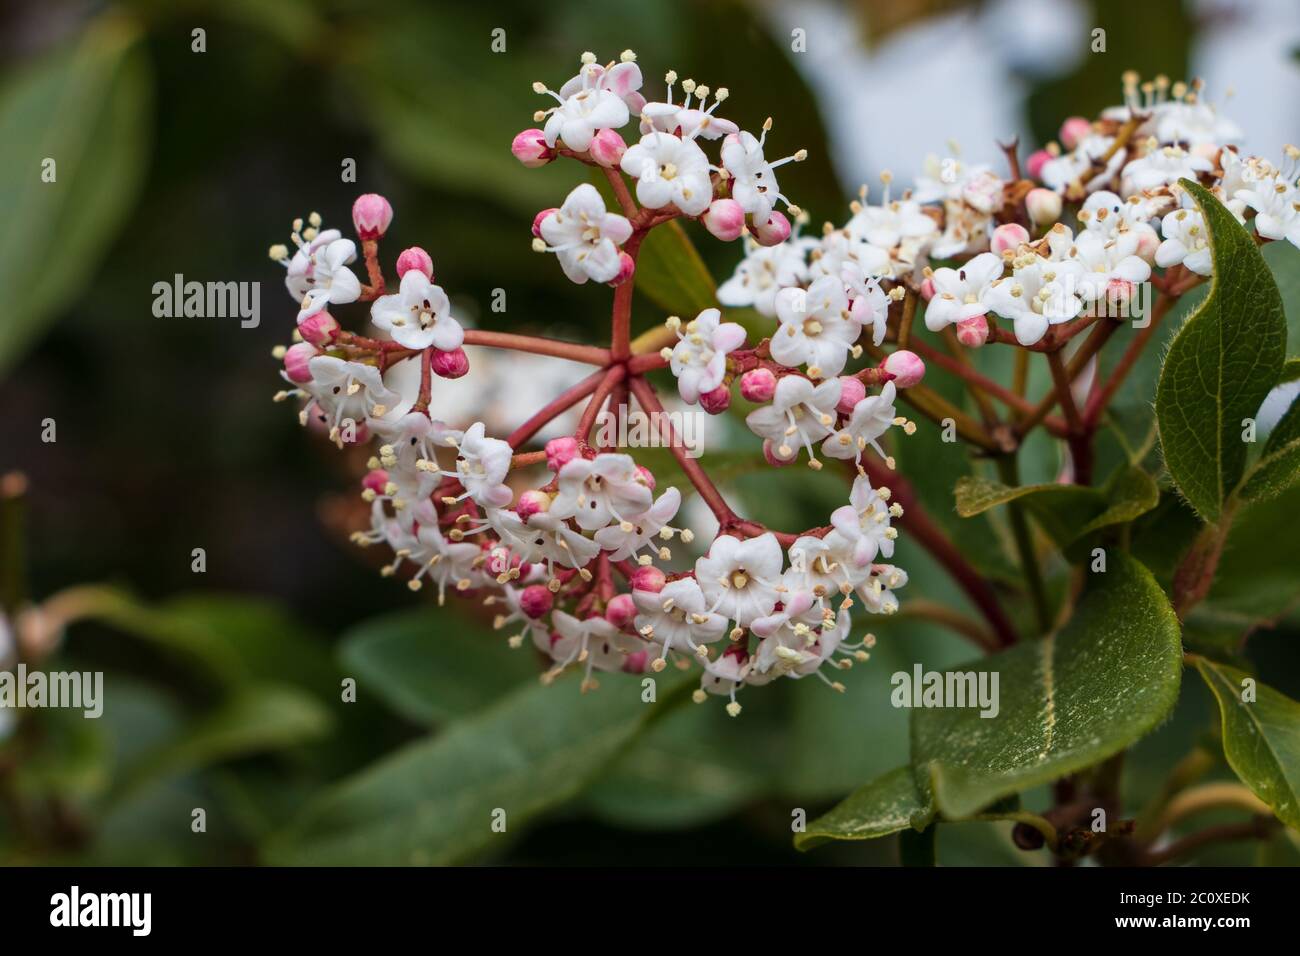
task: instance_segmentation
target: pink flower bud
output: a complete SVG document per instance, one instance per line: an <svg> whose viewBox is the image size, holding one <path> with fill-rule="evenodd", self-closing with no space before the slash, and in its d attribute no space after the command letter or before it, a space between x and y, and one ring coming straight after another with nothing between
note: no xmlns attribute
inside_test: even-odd
<svg viewBox="0 0 1300 956"><path fill-rule="evenodd" d="M1059 219L1062 209L1062 199L1059 194L1051 190L1043 188L1037 188L1032 190L1027 194L1025 202L1027 211L1030 219L1035 225L1042 227L1054 223Z"/></svg>
<svg viewBox="0 0 1300 956"><path fill-rule="evenodd" d="M1065 120L1060 128L1058 138L1066 150L1074 150L1091 131L1091 124L1086 118L1075 116Z"/></svg>
<svg viewBox="0 0 1300 956"><path fill-rule="evenodd" d="M404 250L397 259L396 270L399 278L405 275L407 271L416 270L421 272L432 281L433 277L433 264L430 256L423 248L416 246Z"/></svg>
<svg viewBox="0 0 1300 956"><path fill-rule="evenodd" d="M770 439L765 439L762 445L762 452L764 457L768 464L777 467L783 467L792 463L797 456L797 453L788 459L779 457Z"/></svg>
<svg viewBox="0 0 1300 956"><path fill-rule="evenodd" d="M383 469L373 469L366 474L362 482L363 488L371 490L379 494L384 494L389 478L388 472Z"/></svg>
<svg viewBox="0 0 1300 956"><path fill-rule="evenodd" d="M992 252L1000 255L1005 251L1017 249L1023 244L1030 240L1030 234L1024 227L1017 223L1006 223L996 228L991 238L990 245Z"/></svg>
<svg viewBox="0 0 1300 956"><path fill-rule="evenodd" d="M920 288L920 294L923 300L928 302L933 298L935 291L933 281L931 277L926 277L922 282Z"/></svg>
<svg viewBox="0 0 1300 956"><path fill-rule="evenodd" d="M717 388L699 395L699 403L705 412L712 415L721 414L727 410L731 401L731 392L727 386L722 385Z"/></svg>
<svg viewBox="0 0 1300 956"><path fill-rule="evenodd" d="M577 440L571 436L564 436L549 441L545 446L547 461L547 467L551 470L557 472L566 464L578 456L579 448Z"/></svg>
<svg viewBox="0 0 1300 956"><path fill-rule="evenodd" d="M635 270L635 261L631 255L626 252L620 251L619 255L620 267L619 272L614 279L607 284L612 287L616 287L630 280Z"/></svg>
<svg viewBox="0 0 1300 956"><path fill-rule="evenodd" d="M773 246L781 243L788 239L791 233L791 224L785 215L777 211L773 211L767 223L761 225L755 224L751 231L756 241L763 246Z"/></svg>
<svg viewBox="0 0 1300 956"><path fill-rule="evenodd" d="M606 607L605 618L612 624L621 629L625 627L631 623L637 612L636 606L630 594L622 593L611 599Z"/></svg>
<svg viewBox="0 0 1300 956"><path fill-rule="evenodd" d="M1139 244L1135 253L1137 255L1149 264L1154 264L1155 254L1161 242L1160 238L1153 228L1149 227L1139 228L1135 230L1139 238Z"/></svg>
<svg viewBox="0 0 1300 956"><path fill-rule="evenodd" d="M1041 170L1046 163L1054 158L1047 150L1041 149L1032 153L1027 159L1025 164L1025 168L1030 178L1035 179L1041 179Z"/></svg>
<svg viewBox="0 0 1300 956"><path fill-rule="evenodd" d="M853 376L842 376L839 380L841 384L841 392L840 399L836 407L837 411L844 414L850 414L854 408L866 395L866 388L864 383L859 379Z"/></svg>
<svg viewBox="0 0 1300 956"><path fill-rule="evenodd" d="M629 579L631 585L634 590L656 593L661 592L666 583L666 577L663 571L653 566L638 566Z"/></svg>
<svg viewBox="0 0 1300 956"><path fill-rule="evenodd" d="M463 349L459 347L451 351L434 350L431 365L433 373L448 379L456 379L466 374L469 370L469 364L467 356Z"/></svg>
<svg viewBox="0 0 1300 956"><path fill-rule="evenodd" d="M601 166L610 169L618 167L627 148L626 144L621 135L615 130L611 128L600 129L591 141L589 152L593 160Z"/></svg>
<svg viewBox="0 0 1300 956"><path fill-rule="evenodd" d="M641 465L637 465L637 471L646 483L647 486L652 492L655 488L657 483L655 477L648 467Z"/></svg>
<svg viewBox="0 0 1300 956"><path fill-rule="evenodd" d="M328 312L320 311L302 319L298 324L298 330L303 340L315 346L323 348L330 343L340 327L338 323Z"/></svg>
<svg viewBox="0 0 1300 956"><path fill-rule="evenodd" d="M961 344L970 348L977 348L983 346L987 340L989 333L988 325L985 316L979 315L959 321L956 326L956 337Z"/></svg>
<svg viewBox="0 0 1300 956"><path fill-rule="evenodd" d="M555 159L557 153L546 144L544 133L538 129L533 128L524 130L515 136L511 146L512 153L525 167L534 168L543 166Z"/></svg>
<svg viewBox="0 0 1300 956"><path fill-rule="evenodd" d="M378 194L371 193L360 196L354 203L352 213L354 225L358 236L363 240L377 240L385 234L393 218L393 210L387 199Z"/></svg>
<svg viewBox="0 0 1300 956"><path fill-rule="evenodd" d="M550 611L553 605L553 596L550 590L545 585L535 584L524 588L519 597L520 610L528 617L534 620L541 618Z"/></svg>
<svg viewBox="0 0 1300 956"><path fill-rule="evenodd" d="M648 651L644 650L639 650L627 654L624 660L622 667L623 672L635 674L643 673L645 669L650 656Z"/></svg>
<svg viewBox="0 0 1300 956"><path fill-rule="evenodd" d="M541 227L544 220L559 210L555 207L540 210L536 215L533 222L531 230L534 237L541 238Z"/></svg>
<svg viewBox="0 0 1300 956"><path fill-rule="evenodd" d="M740 389L742 396L749 401L759 403L772 401L777 383L776 376L767 368L756 368L746 372L741 376Z"/></svg>
<svg viewBox="0 0 1300 956"><path fill-rule="evenodd" d="M894 376L893 380L896 388L905 389L916 385L923 379L925 372L925 365L922 359L912 351L901 349L893 352L886 357L882 365L885 370Z"/></svg>
<svg viewBox="0 0 1300 956"><path fill-rule="evenodd" d="M534 515L548 511L552 500L549 495L539 489L530 489L521 493L515 510L522 520L526 521Z"/></svg>
<svg viewBox="0 0 1300 956"><path fill-rule="evenodd" d="M1111 317L1118 317L1127 315L1136 290L1135 282L1113 277L1108 283L1105 292L1106 314Z"/></svg>
<svg viewBox="0 0 1300 956"><path fill-rule="evenodd" d="M320 353L311 343L301 342L293 345L287 349L283 360L286 373L291 381L300 384L310 381L312 376L308 366L309 360Z"/></svg>
<svg viewBox="0 0 1300 956"><path fill-rule="evenodd" d="M723 241L733 241L742 235L745 225L745 211L734 199L716 199L699 219L711 235Z"/></svg>

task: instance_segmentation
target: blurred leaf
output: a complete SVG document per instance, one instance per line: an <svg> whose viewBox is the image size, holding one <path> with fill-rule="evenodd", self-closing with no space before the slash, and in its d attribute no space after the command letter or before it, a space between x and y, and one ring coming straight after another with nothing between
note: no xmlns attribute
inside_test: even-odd
<svg viewBox="0 0 1300 956"><path fill-rule="evenodd" d="M1300 355L1300 248L1286 241L1273 241L1263 246L1260 251L1272 274L1282 300L1287 320L1287 354L1291 356ZM1289 380L1284 376L1281 381Z"/></svg>
<svg viewBox="0 0 1300 956"><path fill-rule="evenodd" d="M999 673L1000 710L995 718L982 718L976 708L916 709L912 714L912 756L919 787L932 787L937 809L947 818L967 817L1000 798L1037 786L1093 765L1122 750L1154 728L1170 712L1178 696L1182 662L1178 623L1167 599L1147 569L1116 549L1105 574L1094 574L1070 621L1060 632L972 663L967 670Z"/></svg>
<svg viewBox="0 0 1300 956"><path fill-rule="evenodd" d="M1244 478L1238 497L1246 501L1260 501L1277 496L1300 480L1300 401L1294 401L1269 435L1259 458L1251 466Z"/></svg>
<svg viewBox="0 0 1300 956"><path fill-rule="evenodd" d="M1263 683L1255 683L1255 700L1243 701L1243 681L1255 679L1234 668L1198 657L1194 663L1218 701L1221 712L1224 751L1229 763L1242 781L1290 827L1300 828L1300 705Z"/></svg>
<svg viewBox="0 0 1300 956"><path fill-rule="evenodd" d="M105 15L86 30L78 44L23 67L0 92L0 209L5 210L5 228L0 236L0 298L5 304L5 316L0 325L0 375L6 371L46 324L81 293L134 204L135 196L149 164L145 151L152 94L148 64L137 44L137 29L129 20ZM42 179L45 160L54 160L55 181Z"/></svg>
<svg viewBox="0 0 1300 956"><path fill-rule="evenodd" d="M481 710L538 672L530 641L525 649L510 650L503 634L486 633L446 610L418 609L367 621L344 636L339 653L341 664L348 673L356 677L362 688L378 695L392 709L413 722L429 725L467 716Z"/></svg>
<svg viewBox="0 0 1300 956"><path fill-rule="evenodd" d="M1165 465L1178 488L1206 522L1218 522L1224 503L1242 477L1248 448L1241 438L1242 421L1253 417L1280 374L1286 351L1286 322L1280 294L1252 237L1206 189L1185 179L1180 182L1196 200L1210 232L1216 273L1208 297L1177 333L1164 362L1157 391L1156 410Z"/></svg>
<svg viewBox="0 0 1300 956"><path fill-rule="evenodd" d="M685 674L674 672L658 679L659 704L642 704L640 683L613 676L601 692L582 695L569 679L552 686L535 685L518 689L492 708L451 726L444 734L401 749L330 790L306 807L297 822L271 839L266 854L270 863L300 865L341 865L448 864L467 860L504 838L492 829L494 811L503 810L512 833L533 817L576 796L658 716L672 706L672 699L689 685Z"/></svg>
<svg viewBox="0 0 1300 956"><path fill-rule="evenodd" d="M1219 622L1235 617L1243 634L1258 625L1270 623L1300 602L1300 535L1284 532L1293 526L1296 514L1300 513L1300 486L1293 486L1276 497L1242 507L1236 514L1207 599L1196 611L1197 615L1212 614Z"/></svg>
<svg viewBox="0 0 1300 956"><path fill-rule="evenodd" d="M718 307L714 280L679 221L672 221L647 233L638 257L635 281L637 289L668 311L688 321L705 309Z"/></svg>
<svg viewBox="0 0 1300 956"><path fill-rule="evenodd" d="M808 824L807 831L794 836L794 846L800 850L807 850L831 841L873 839L911 828L924 828L930 825L934 815L933 805L917 788L912 767L906 766L891 771L859 788L829 812Z"/></svg>
<svg viewBox="0 0 1300 956"><path fill-rule="evenodd" d="M330 729L331 717L316 700L292 688L273 685L254 685L244 689L190 726L179 736L142 757L139 762L128 768L118 789L118 797L141 788L150 781L198 769L221 761L289 747L323 736Z"/></svg>

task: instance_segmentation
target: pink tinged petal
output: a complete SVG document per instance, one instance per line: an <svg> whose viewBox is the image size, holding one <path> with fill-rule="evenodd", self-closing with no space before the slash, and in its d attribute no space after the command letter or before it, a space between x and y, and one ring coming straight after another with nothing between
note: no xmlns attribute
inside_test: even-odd
<svg viewBox="0 0 1300 956"><path fill-rule="evenodd" d="M737 349L745 342L746 334L745 329L739 323L724 323L717 328L712 337L712 343L715 350L726 353Z"/></svg>

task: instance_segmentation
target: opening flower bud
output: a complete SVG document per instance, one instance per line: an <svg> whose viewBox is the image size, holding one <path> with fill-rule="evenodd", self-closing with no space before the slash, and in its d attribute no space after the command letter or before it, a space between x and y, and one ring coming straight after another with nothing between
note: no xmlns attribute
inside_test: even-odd
<svg viewBox="0 0 1300 956"><path fill-rule="evenodd" d="M571 436L564 436L559 438L553 439L546 444L545 449L547 460L547 467L551 470L557 472L567 463L577 457L579 450L577 440Z"/></svg>
<svg viewBox="0 0 1300 956"><path fill-rule="evenodd" d="M699 404L708 414L715 415L720 414L728 409L731 399L731 391L727 386L723 385L717 388L699 395Z"/></svg>
<svg viewBox="0 0 1300 956"><path fill-rule="evenodd" d="M1040 227L1054 223L1059 219L1062 209L1062 197L1051 189L1037 188L1032 190L1027 194L1025 202L1029 217L1034 224Z"/></svg>
<svg viewBox="0 0 1300 956"><path fill-rule="evenodd" d="M773 246L781 243L788 239L791 233L791 224L785 215L777 211L773 211L768 221L761 225L755 224L751 231L756 241L762 246Z"/></svg>
<svg viewBox="0 0 1300 956"><path fill-rule="evenodd" d="M397 259L396 270L399 278L405 275L407 271L416 270L421 272L432 281L434 276L433 271L433 264L430 256L423 248L416 246L404 250Z"/></svg>
<svg viewBox="0 0 1300 956"><path fill-rule="evenodd" d="M620 265L618 274L607 284L613 288L620 285L631 279L635 270L635 261L631 255L626 252L619 251L619 261Z"/></svg>
<svg viewBox="0 0 1300 956"><path fill-rule="evenodd" d="M745 227L745 212L737 201L725 198L713 201L700 220L711 235L723 241L733 241L742 235Z"/></svg>
<svg viewBox="0 0 1300 956"><path fill-rule="evenodd" d="M648 467L642 465L637 465L637 472L645 482L647 487L653 491L657 483L655 477Z"/></svg>
<svg viewBox="0 0 1300 956"><path fill-rule="evenodd" d="M517 134L512 142L511 149L512 153L525 167L534 168L544 166L556 158L555 150L547 146L543 132L539 129L531 128L524 130Z"/></svg>
<svg viewBox="0 0 1300 956"><path fill-rule="evenodd" d="M385 234L391 223L393 216L393 210L387 199L378 194L370 193L361 196L354 202L352 213L354 226L359 237L363 240L377 240Z"/></svg>
<svg viewBox="0 0 1300 956"><path fill-rule="evenodd" d="M956 326L956 337L961 344L970 348L977 348L983 346L987 340L989 333L989 328L985 316L979 315L959 321Z"/></svg>
<svg viewBox="0 0 1300 956"><path fill-rule="evenodd" d="M1091 123L1083 117L1075 116L1065 120L1060 128L1058 138L1066 150L1073 150L1091 133Z"/></svg>
<svg viewBox="0 0 1300 956"><path fill-rule="evenodd" d="M603 167L612 169L618 167L627 148L626 144L621 135L611 127L600 130L594 137L589 148L590 155L595 162Z"/></svg>
<svg viewBox="0 0 1300 956"><path fill-rule="evenodd" d="M469 371L469 364L467 356L463 349L459 347L451 351L434 350L431 362L431 370L436 374L444 378L453 379L461 377Z"/></svg>
<svg viewBox="0 0 1300 956"><path fill-rule="evenodd" d="M605 613L605 618L612 624L621 629L629 625L636 616L637 610L631 595L626 593L617 595L609 601Z"/></svg>
<svg viewBox="0 0 1300 956"><path fill-rule="evenodd" d="M1041 172L1044 165L1049 161L1054 158L1047 150L1040 149L1032 153L1027 159L1025 165L1025 169L1031 179L1041 179Z"/></svg>
<svg viewBox="0 0 1300 956"><path fill-rule="evenodd" d="M535 620L550 612L553 605L553 596L547 586L535 584L524 588L519 597L520 610L528 617Z"/></svg>
<svg viewBox="0 0 1300 956"><path fill-rule="evenodd" d="M532 516L549 510L551 503L551 499L549 495L539 489L528 489L521 494L515 509L517 514L525 521Z"/></svg>
<svg viewBox="0 0 1300 956"><path fill-rule="evenodd" d="M893 380L896 388L905 389L913 386L921 382L925 373L925 365L921 357L909 350L901 349L893 352L886 357L882 365L885 370L894 376ZM985 333L987 336L987 326L985 322Z"/></svg>
<svg viewBox="0 0 1300 956"><path fill-rule="evenodd" d="M303 318L298 324L298 330L304 341L323 348L329 344L340 328L339 324L328 312L320 311Z"/></svg>
<svg viewBox="0 0 1300 956"><path fill-rule="evenodd" d="M666 577L663 571L651 565L638 566L630 578L630 584L634 590L646 591L658 594L666 584Z"/></svg>
<svg viewBox="0 0 1300 956"><path fill-rule="evenodd" d="M771 401L773 397L777 383L776 376L769 370L765 368L757 368L744 373L741 377L740 384L740 390L743 397L750 402L765 403Z"/></svg>
<svg viewBox="0 0 1300 956"><path fill-rule="evenodd" d="M307 342L301 342L288 347L283 358L285 371L291 381L300 384L310 381L312 377L308 364L309 360L319 354L315 346Z"/></svg>
<svg viewBox="0 0 1300 956"><path fill-rule="evenodd" d="M551 207L538 212L535 217L531 228L532 234L535 238L541 238L541 228L543 221L558 211L557 207Z"/></svg>
<svg viewBox="0 0 1300 956"><path fill-rule="evenodd" d="M1013 251L1030 240L1030 235L1027 229L1017 223L1007 223L997 227L994 231L990 241L991 251L999 255L1006 251Z"/></svg>

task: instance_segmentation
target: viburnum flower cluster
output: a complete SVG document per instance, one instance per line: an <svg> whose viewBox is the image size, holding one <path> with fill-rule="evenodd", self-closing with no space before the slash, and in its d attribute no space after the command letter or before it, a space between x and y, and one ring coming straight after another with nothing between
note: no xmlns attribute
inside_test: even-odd
<svg viewBox="0 0 1300 956"><path fill-rule="evenodd" d="M1012 144L1005 179L990 167L932 157L902 192L885 173L879 197L862 188L846 222L805 236L808 217L782 193L777 170L807 157L803 149L769 159L772 120L749 132L725 116L729 92L666 72L661 100L650 100L636 56L628 50L612 63L584 53L576 74L554 89L538 81L533 91L549 100L510 148L526 168L570 159L591 174L532 221L533 250L554 255L569 281L612 286L611 337L607 347L465 327L423 248L407 249L396 258L397 291L387 287L378 250L394 214L386 199L371 193L356 200L353 215L366 282L357 277L358 245L312 216L293 223L292 243L272 248L298 310L296 342L279 353L302 420L339 445L375 445L361 488L372 522L353 539L391 551L385 573L491 606L514 647L529 642L552 662L546 677L579 667L590 689L595 671L656 672L671 664L702 669L697 701L724 695L734 716L740 688L813 675L842 691L828 672L867 658L874 637L851 640L851 609L891 615L908 574L890 562L903 509L893 492L891 442L917 428L895 406L901 400L989 452L1005 448L1039 423L1070 442L1075 480L1087 481L1086 434L1118 382L1091 383L1086 369L1117 323L1105 321L1147 281L1175 297L1211 271L1204 224L1178 181L1200 179L1264 239L1300 240L1296 149L1277 167L1233 149L1239 134L1192 86L1125 77L1125 105L1062 125L1060 139L1021 163ZM735 396L753 406L742 416L769 466L842 464L847 498L821 526L793 533L737 515L665 417L651 374L671 378L682 401L712 415L727 413ZM669 222L689 220L720 241L743 243L743 259L717 292L723 309L750 307L769 325L747 328L718 308L655 322L634 338L632 308L638 253L647 233ZM469 370L467 347L513 350L585 362L596 370L499 438L481 421L442 421L443 393ZM665 487L631 450L596 441L592 429L601 413L625 416L633 406L658 418L689 488ZM1046 353L1058 388L1037 405L975 371L954 346L979 347L990 341ZM1017 412L1015 427L992 429L922 384L929 359ZM1000 642L1009 630L982 582L927 519L903 520L963 585ZM683 496L693 490L709 508L718 527L707 547L682 516ZM370 334L345 331L330 310L354 302L369 303ZM585 401L574 432L527 451L542 428ZM925 328L947 340L947 355L919 341L911 326L922 309ZM1092 389L1075 407L1079 383Z"/></svg>

